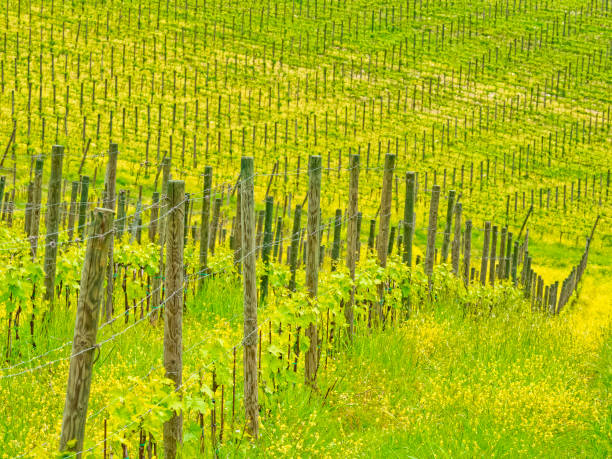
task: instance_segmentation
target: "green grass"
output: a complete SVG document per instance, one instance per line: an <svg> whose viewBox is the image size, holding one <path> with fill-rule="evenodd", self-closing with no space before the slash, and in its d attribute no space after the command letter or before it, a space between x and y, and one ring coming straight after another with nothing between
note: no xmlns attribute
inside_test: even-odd
<svg viewBox="0 0 612 459"><path fill-rule="evenodd" d="M284 287L274 287L267 305L260 307L260 324L284 314L282 331L263 328L263 370L261 374L262 436L255 446L242 436L242 286L224 246L211 259L212 276L195 296L190 289L184 319L186 393L205 403L207 456L211 455L209 427L213 370L225 390L225 437L220 456L395 457L611 457L612 414L610 409L612 266L610 185L609 6L602 1L556 0L531 2L362 0L337 1L229 1L225 0L64 2L8 0L0 15L5 32L0 41L0 151L7 196L14 192L17 206L12 227L0 223L0 327L2 367L0 374L0 458L28 453L33 457L50 457L57 448L71 346L54 349L72 339L77 295L71 286L69 309L63 295L50 316L35 274L41 258L32 261L23 231L30 164L36 155L50 153L52 143L64 144L65 205L72 182L84 173L91 178L89 202L102 198L107 146L110 141L119 143L117 189L130 192L128 215L133 215L137 199L146 207L162 181L154 179L164 151L172 155L172 178L184 179L194 201L192 224L199 225L203 166L214 166L213 197L224 196L221 214L229 234L237 196L225 204L227 185L236 183L242 154L255 157L255 198L258 211L268 188L276 203L300 204L306 195L308 155L322 155L321 211L324 223L347 203L349 153L361 153L359 210L363 213L361 243L365 247L371 218L378 220L384 154L397 153L390 224L403 220L404 172L419 172L414 255L424 256L431 184L458 191L466 220L473 222L472 266L479 269L485 220L517 234L532 203L534 207L527 225L533 266L547 284L564 279L579 260L596 215L601 215L583 285L558 318L543 317L507 288L462 290L454 280L438 291L434 302L413 303L415 314L382 330L361 326L352 347L337 341L331 355L325 352L316 392L302 384L303 359L294 375L281 364L279 380L271 380L271 369L295 338L295 321L308 306L292 304ZM152 327L136 310L108 325L97 336L104 343L95 363L87 429L88 447L100 442L106 418L116 456L122 440L136 455L139 414L153 407L163 410L168 391L163 382L163 321ZM62 232L58 280L73 286L78 280L84 247L67 247ZM156 267L157 247L128 245L125 238L114 247L129 265L128 279L142 262ZM228 402L234 349L237 361L236 420L231 421ZM145 283L128 280L128 304L148 293ZM198 245L189 238L186 257L189 274L195 269ZM115 286L115 313L124 313L123 292L118 281ZM340 288L326 272L320 291ZM438 231L445 225L446 202L441 198ZM193 433L195 418L193 409L186 416L186 432ZM17 307L21 308L19 327L7 327ZM290 216L283 216L284 238L292 224ZM83 150L90 140L90 150L79 172ZM46 157L43 183L47 183L50 160ZM161 438L159 425L144 426ZM33 348L28 321L34 315ZM269 182L276 161L278 176Z"/></svg>
<svg viewBox="0 0 612 459"><path fill-rule="evenodd" d="M612 341L609 324L590 331L594 335L585 342L577 340L572 330L573 311L555 322L517 310L501 310L494 318L480 319L465 317L456 307L441 303L432 311L422 311L403 324L381 331L372 331L360 335L351 347L341 351L322 373L318 393L312 394L298 386L280 394L270 402L273 415L269 421L265 420L261 442L253 452L265 457L282 453L292 456L367 457L608 457L612 451L610 391L610 348ZM230 445L223 452L230 455Z"/></svg>

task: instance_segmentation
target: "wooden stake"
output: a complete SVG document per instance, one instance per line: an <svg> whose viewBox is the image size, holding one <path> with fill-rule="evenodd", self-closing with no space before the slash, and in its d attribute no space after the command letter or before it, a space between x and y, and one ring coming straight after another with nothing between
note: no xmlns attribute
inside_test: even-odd
<svg viewBox="0 0 612 459"><path fill-rule="evenodd" d="M467 220L465 225L464 244L464 259L463 268L464 284L467 288L470 282L470 269L471 247L471 236L472 224L471 220Z"/></svg>
<svg viewBox="0 0 612 459"><path fill-rule="evenodd" d="M244 398L245 414L247 425L247 432L254 438L258 438L259 416L258 396L257 351L257 295L255 257L255 225L254 202L254 166L252 157L242 157L241 164L241 188L240 186L242 213L242 247L245 255L243 260L244 322L244 336L243 340L244 352Z"/></svg>
<svg viewBox="0 0 612 459"><path fill-rule="evenodd" d="M199 263L200 275L201 277L199 283L200 287L202 286L208 273L208 249L210 204L212 189L212 166L205 166L204 173L203 198L201 214L200 243Z"/></svg>
<svg viewBox="0 0 612 459"><path fill-rule="evenodd" d="M109 154L106 173L105 184L104 207L113 211L114 214L116 199L116 173L118 153L118 145L112 142L109 146ZM106 321L111 321L113 310L114 266L114 237L112 233L109 248L107 273L106 300L104 309L105 313Z"/></svg>
<svg viewBox="0 0 612 459"><path fill-rule="evenodd" d="M268 289L268 277L267 270L269 267L270 251L271 253L273 235L272 228L274 205L273 197L267 195L265 205L265 214L263 238L262 259L264 266L264 273L261 278L260 295L260 302L263 304L267 295Z"/></svg>
<svg viewBox="0 0 612 459"><path fill-rule="evenodd" d="M359 247L358 246L359 237L358 228L358 201L360 162L360 155L351 155L350 162L349 199L347 217L347 253L346 260L352 281L355 279L355 270ZM355 287L351 287L351 295L349 303L345 305L344 312L347 323L349 339L352 340L354 333L354 313L353 311L355 299Z"/></svg>
<svg viewBox="0 0 612 459"><path fill-rule="evenodd" d="M462 204L458 202L455 205L455 211L454 236L451 251L451 256L452 270L455 276L459 276L460 249L461 251L461 224L462 208Z"/></svg>
<svg viewBox="0 0 612 459"><path fill-rule="evenodd" d="M79 237L80 240L83 241L87 216L87 210L89 205L88 200L89 178L88 176L82 176L81 183L81 197L79 207L78 227Z"/></svg>
<svg viewBox="0 0 612 459"><path fill-rule="evenodd" d="M427 241L425 265L425 272L428 276L429 280L429 286L431 291L434 261L435 241L437 229L438 209L440 190L440 185L433 185L432 190L432 194L430 208Z"/></svg>
<svg viewBox="0 0 612 459"><path fill-rule="evenodd" d="M412 265L412 249L415 226L415 213L414 211L416 195L416 172L407 172L405 177L406 187L406 192L404 212L404 245L403 262L407 264L410 268Z"/></svg>
<svg viewBox="0 0 612 459"><path fill-rule="evenodd" d="M488 261L488 257L490 241L491 225L491 221L486 221L485 224L484 239L483 246L483 250L481 262L480 281L483 286L486 285L486 280Z"/></svg>
<svg viewBox="0 0 612 459"><path fill-rule="evenodd" d="M316 300L318 289L318 272L319 268L320 242L319 238L320 234L320 201L321 179L321 156L315 155L310 155L308 168L309 174L308 207L307 233L308 238L306 250L306 286L309 296L312 300ZM310 323L305 334L309 341L309 347L306 353L305 360L305 383L313 387L316 386L316 377L318 368L319 346L317 327L317 323Z"/></svg>
<svg viewBox="0 0 612 459"><path fill-rule="evenodd" d="M36 160L33 190L33 202L31 214L30 233L30 240L32 259L36 259L39 234L40 219L42 196L42 180L43 166L44 162L42 157L38 157Z"/></svg>
<svg viewBox="0 0 612 459"><path fill-rule="evenodd" d="M289 291L295 291L296 287L296 283L295 281L299 252L301 216L302 209L301 205L296 205L294 216L292 236L289 257L290 271L291 275L289 283Z"/></svg>
<svg viewBox="0 0 612 459"><path fill-rule="evenodd" d="M441 255L441 263L446 263L448 256L449 249L450 245L450 237L452 226L452 219L454 211L456 191L451 189L449 192L447 210L445 227Z"/></svg>
<svg viewBox="0 0 612 459"><path fill-rule="evenodd" d="M87 409L90 390L94 354L96 350L96 339L99 309L103 295L103 284L111 230L111 211L104 209L95 209L93 216L93 226L91 236L88 240L84 264L81 275L81 291L78 302L66 397L60 442L60 451L68 451L80 452L83 448L85 426ZM69 448L68 442L76 439ZM81 457L81 453L77 453L77 457Z"/></svg>
<svg viewBox="0 0 612 459"><path fill-rule="evenodd" d="M173 381L177 391L182 385L182 329L183 307L183 254L184 242L185 182L177 180L169 180L167 188L168 216L167 215L166 236L167 245L166 252L165 287L164 330L164 360L165 376ZM182 442L182 413L175 412L171 419L164 423L163 432L165 457L173 459L177 456L178 444Z"/></svg>
<svg viewBox="0 0 612 459"><path fill-rule="evenodd" d="M45 301L53 302L55 284L56 262L58 247L58 235L60 219L60 208L61 192L62 170L64 147L60 145L55 145L52 147L51 170L51 175L49 183L46 219L47 231L45 245L45 257L44 261L45 279ZM112 213L109 218L112 220Z"/></svg>

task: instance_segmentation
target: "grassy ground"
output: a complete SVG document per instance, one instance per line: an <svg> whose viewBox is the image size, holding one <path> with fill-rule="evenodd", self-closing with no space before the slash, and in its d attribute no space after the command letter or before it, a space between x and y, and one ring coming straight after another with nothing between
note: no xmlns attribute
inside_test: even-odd
<svg viewBox="0 0 612 459"><path fill-rule="evenodd" d="M612 387L611 282L588 276L578 303L555 320L534 316L517 308L510 312L499 311L486 321L467 316L451 306L443 305L435 311L422 312L399 327L360 336L353 347L342 352L321 375L320 394L311 397L300 388L279 396L271 418L264 426L263 440L258 450L261 455L282 454L305 457L320 456L341 457L609 457L612 451L610 392Z"/></svg>
<svg viewBox="0 0 612 459"><path fill-rule="evenodd" d="M612 452L610 391L612 386L612 284L606 270L596 263L588 271L577 302L553 319L529 311L530 306L498 288L490 314L482 314L479 305L464 306L450 296L440 297L433 307L418 308L409 319L380 330L361 329L352 346L340 346L321 362L318 390L312 392L299 381L274 394L260 394L262 422L261 439L255 448L244 440L225 441L218 450L221 457L243 456L344 457L608 457ZM160 373L163 337L160 329L140 325L103 347L94 372L87 431L90 446L97 444L92 457L100 457L104 418L109 420L109 432L125 422L116 406L136 404L136 412L153 405L156 396L144 382ZM59 432L68 365L65 360L42 371L0 382L0 396L12 402L0 408L2 457L12 457L28 451L31 458L53 455ZM219 359L210 343L239 342L242 303L240 281L220 278L211 281L203 292L189 302L184 327L185 381L205 362ZM225 438L231 437L230 429L241 430L242 408L238 402L236 423L231 423L229 395L225 397ZM70 331L68 315L52 325L51 336L63 337ZM127 442L131 456L137 452L134 432ZM237 393L241 393L241 365L239 361ZM206 341L206 354L200 352L202 343ZM212 455L208 436L207 455Z"/></svg>

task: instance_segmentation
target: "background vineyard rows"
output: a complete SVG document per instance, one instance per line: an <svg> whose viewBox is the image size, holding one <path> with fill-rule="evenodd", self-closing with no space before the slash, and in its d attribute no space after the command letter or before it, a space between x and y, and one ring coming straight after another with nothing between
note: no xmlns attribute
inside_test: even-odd
<svg viewBox="0 0 612 459"><path fill-rule="evenodd" d="M272 268L257 263L257 278L269 278L270 292L259 326L259 356L263 351L262 412L273 413L272 396L297 383L278 363L304 371L298 362L308 350L295 332L318 320L325 330L320 358L326 365L341 353L349 275L331 259L346 257L351 217L348 213L351 154L360 156L358 301L356 307L358 333L370 329L381 283L386 285L391 324L414 313L407 305L423 310L454 303L478 317L496 309L559 313L573 292L589 258L596 280L608 278L612 253L610 179L610 72L612 40L608 1L336 1L224 2L220 0L89 2L7 0L0 18L0 257L3 261L0 316L6 327L0 383L3 400L19 399L5 409L7 454L41 455L55 450L59 407L33 406L16 386L65 384L85 248L95 229L90 210L107 205L109 145L119 145L114 232L113 312L104 303L98 344L124 349L141 332L151 340L150 352L161 356L161 337L153 325L167 298L158 242L174 209L165 205L167 179L184 180L185 304L185 381L201 387L191 393L186 382L186 413L200 413L185 425L187 436L201 437L197 424L212 423L207 449L222 451L223 414L230 420L228 391L239 392L242 357L240 333L240 264L247 255L236 252L241 157L254 157L255 247L258 260L268 248ZM124 397L94 387L101 375L95 373L85 448L102 448L105 427L116 454L146 440L151 451L162 439L151 437L179 399L162 381L161 364L150 365L147 347L129 353L101 371L107 381L134 374ZM453 278L450 266L437 266L433 274L422 268L431 227L431 200L440 192L436 242L431 257L441 264L442 235L462 204L461 240L467 219L472 222L471 263L474 285L489 262L489 226L519 236L516 291L505 263L514 263L506 247L490 265L503 280L499 286L463 288L464 265ZM303 306L304 273L298 269L298 293L288 298L290 246L297 227L300 266L306 263L309 158L314 154L322 157L321 216L321 316ZM404 265L406 174L417 170L415 194L414 271ZM44 299L43 253L58 246L54 308ZM386 217L390 217L389 265L382 271L376 264L376 239ZM63 145L58 204L50 204L52 145ZM233 426L244 401L234 394L228 444L245 453L244 426ZM200 259L202 205L210 202L209 259L205 270ZM547 308L555 281L564 296L563 306ZM57 206L58 237L49 239L49 217ZM40 418L31 425L17 416L26 406ZM385 160L396 155L391 174L385 180ZM294 228L296 204L303 207L302 221ZM212 186L207 188L205 166L212 166ZM222 389L226 408L214 407ZM384 212L385 195L389 196L389 213ZM451 189L456 192L446 213ZM458 248L465 258L464 240Z"/></svg>

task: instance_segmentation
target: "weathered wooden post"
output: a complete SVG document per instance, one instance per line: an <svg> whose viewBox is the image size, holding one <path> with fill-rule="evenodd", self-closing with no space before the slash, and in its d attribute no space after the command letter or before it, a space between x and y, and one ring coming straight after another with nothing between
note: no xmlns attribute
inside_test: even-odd
<svg viewBox="0 0 612 459"><path fill-rule="evenodd" d="M193 201L192 202L190 193L185 193L185 200L184 223L184 246L186 247L188 244L188 239L189 219L190 209L192 205ZM141 202L139 198L138 206L141 207ZM138 229L138 235L140 232L140 223ZM138 216L142 211L141 209L140 212L136 211ZM140 243L140 239L141 238L137 237L138 242Z"/></svg>
<svg viewBox="0 0 612 459"><path fill-rule="evenodd" d="M165 376L173 381L177 391L182 385L182 328L183 306L183 281L184 213L185 185L183 181L169 179L167 187L167 200L169 209L167 217L166 232L166 243L165 290L166 294L164 312L164 360ZM176 458L178 445L182 440L182 413L175 413L172 418L164 423L163 432L165 457L172 459Z"/></svg>
<svg viewBox="0 0 612 459"><path fill-rule="evenodd" d="M315 155L310 155L308 169L309 177L308 204L307 233L308 239L306 249L306 287L311 300L316 301L318 290L318 278L320 247L319 239L321 172L321 156ZM318 367L318 358L319 354L318 349L319 344L317 327L317 323L310 323L305 334L308 339L310 344L305 356L305 383L314 387L316 384L316 378Z"/></svg>
<svg viewBox="0 0 612 459"><path fill-rule="evenodd" d="M211 254L214 255L214 251L219 224L219 220L220 210L222 203L222 198L218 197L214 200L213 204L212 221L210 227L208 243L210 244L208 248Z"/></svg>
<svg viewBox="0 0 612 459"><path fill-rule="evenodd" d="M89 204L88 200L89 180L89 176L82 176L81 183L81 196L79 208L78 226L79 238L82 241L84 237L86 223L87 217L87 211Z"/></svg>
<svg viewBox="0 0 612 459"><path fill-rule="evenodd" d="M199 285L202 286L208 272L208 248L209 226L210 204L212 189L212 166L205 166L204 173L203 197L201 213L200 244L199 263L200 277L201 275Z"/></svg>
<svg viewBox="0 0 612 459"><path fill-rule="evenodd" d="M517 277L519 253L519 242L518 240L514 242L514 247L512 257L511 270L512 282L515 287L518 285L518 277Z"/></svg>
<svg viewBox="0 0 612 459"><path fill-rule="evenodd" d="M504 272L504 279L509 279L511 272L512 251L513 243L513 233L509 231L507 233L506 248L506 252Z"/></svg>
<svg viewBox="0 0 612 459"><path fill-rule="evenodd" d="M6 176L0 176L0 209L2 209L3 200L5 195Z"/></svg>
<svg viewBox="0 0 612 459"><path fill-rule="evenodd" d="M119 190L118 200L117 213L117 217L115 220L115 230L117 234L117 237L120 241L126 228L126 205L127 201L126 190Z"/></svg>
<svg viewBox="0 0 612 459"><path fill-rule="evenodd" d="M450 238L452 226L452 219L454 211L456 193L455 190L450 190L448 198L446 219L441 254L441 263L446 263L448 256L449 249L450 243Z"/></svg>
<svg viewBox="0 0 612 459"><path fill-rule="evenodd" d="M394 154L386 153L385 158L381 196L380 213L380 220L379 233L377 241L377 252L379 265L385 269L387 263L390 227L392 198L393 176L396 156ZM381 283L378 287L378 291L381 302L377 303L375 309L378 320L383 321L382 303L384 298L385 286Z"/></svg>
<svg viewBox="0 0 612 459"><path fill-rule="evenodd" d="M93 224L91 236L88 240L85 258L81 275L81 294L79 295L70 365L59 450L79 452L83 449L83 444L87 409L90 390L93 359L96 349L96 339L99 309L103 296L103 288L110 236L112 228L111 219L112 211L105 209L95 209L93 217ZM77 452L77 458L82 455Z"/></svg>
<svg viewBox="0 0 612 459"><path fill-rule="evenodd" d="M240 185L237 185L238 189L236 203L236 209L234 235L233 246L232 248L234 252L234 267L239 274L241 267L242 248L241 250L242 243L241 226L241 206L242 208L241 200Z"/></svg>
<svg viewBox="0 0 612 459"><path fill-rule="evenodd" d="M501 230L500 247L499 262L497 267L496 274L499 278L503 280L505 275L505 256L507 229L504 225Z"/></svg>
<svg viewBox="0 0 612 459"><path fill-rule="evenodd" d="M377 250L379 265L384 268L387 260L391 214L392 194L393 177L396 155L388 153L385 156L385 162L383 176L383 182L381 195L379 232L377 242Z"/></svg>
<svg viewBox="0 0 612 459"><path fill-rule="evenodd" d="M455 206L455 212L454 234L452 246L451 250L451 254L452 270L455 276L459 276L459 264L460 260L461 240L461 224L462 204L458 202Z"/></svg>
<svg viewBox="0 0 612 459"><path fill-rule="evenodd" d="M429 280L429 288L432 289L432 279L434 263L435 242L437 229L438 210L440 191L440 185L434 184L432 188L432 194L430 207L429 220L427 239L426 256L424 268Z"/></svg>
<svg viewBox="0 0 612 459"><path fill-rule="evenodd" d="M554 315L558 313L557 306L557 300L558 286L559 284L557 280L552 286L550 291L549 298L548 306L550 313Z"/></svg>
<svg viewBox="0 0 612 459"><path fill-rule="evenodd" d="M493 225L492 229L492 233L490 255L489 279L492 287L495 283L495 273L496 255L497 241L498 229L497 225Z"/></svg>
<svg viewBox="0 0 612 459"><path fill-rule="evenodd" d="M49 184L47 204L46 223L47 229L45 245L45 256L44 260L45 280L45 301L53 302L55 284L56 262L58 247L58 235L60 219L60 208L61 192L62 170L64 147L60 145L55 145L52 147L51 170L51 175ZM112 222L112 213L110 217Z"/></svg>
<svg viewBox="0 0 612 459"><path fill-rule="evenodd" d="M301 217L302 207L298 204L295 209L293 227L289 257L290 272L291 274L289 284L289 290L295 291L296 287L295 279L298 261L298 254L299 250Z"/></svg>
<svg viewBox="0 0 612 459"><path fill-rule="evenodd" d="M37 157L35 165L35 172L33 190L33 198L31 214L30 233L30 240L32 259L35 260L37 255L37 250L39 234L40 219L42 196L42 182L43 166L44 162L42 157Z"/></svg>
<svg viewBox="0 0 612 459"><path fill-rule="evenodd" d="M265 216L262 255L262 260L265 269L261 279L260 294L260 302L264 303L268 290L268 277L267 270L269 267L270 251L271 253L273 235L272 228L274 205L273 197L267 196L265 203Z"/></svg>
<svg viewBox="0 0 612 459"><path fill-rule="evenodd" d="M27 200L25 212L25 217L24 226L25 233L28 238L30 237L30 229L32 209L34 184L33 182L29 182L27 189Z"/></svg>
<svg viewBox="0 0 612 459"><path fill-rule="evenodd" d="M334 226L333 241L331 257L332 261L331 267L332 271L336 271L336 267L340 254L341 235L342 219L342 209L336 209L334 221Z"/></svg>
<svg viewBox="0 0 612 459"><path fill-rule="evenodd" d="M358 257L358 244L359 240L358 223L358 199L360 162L360 155L351 155L350 160L349 197L347 216L347 250L346 261L352 281L355 279L355 273L356 261ZM354 330L354 312L353 312L355 297L355 289L353 285L351 289L351 296L349 302L345 305L344 312L348 327L348 335L350 340L353 340Z"/></svg>
<svg viewBox="0 0 612 459"><path fill-rule="evenodd" d="M161 169L163 172L161 193L159 203L159 273L154 277L153 288L151 295L152 301L151 300L152 308L150 319L151 324L155 324L159 316L159 309L161 305L162 278L165 272L164 255L164 249L167 232L166 230L167 212L170 208L168 202L168 184L170 180L171 166L171 158L165 155L162 159Z"/></svg>
<svg viewBox="0 0 612 459"><path fill-rule="evenodd" d="M256 260L260 255L263 238L263 229L265 217L265 210L260 210L257 215L256 232L256 248L255 246L256 254Z"/></svg>
<svg viewBox="0 0 612 459"><path fill-rule="evenodd" d="M484 236L483 249L481 262L480 279L481 285L486 285L486 279L488 263L488 257L490 242L491 224L490 220L485 222Z"/></svg>
<svg viewBox="0 0 612 459"><path fill-rule="evenodd" d="M152 202L150 214L150 222L149 226L148 233L149 242L154 243L156 239L158 225L159 211L159 201L160 193L156 191L152 195Z"/></svg>
<svg viewBox="0 0 612 459"><path fill-rule="evenodd" d="M109 154L107 166L105 182L104 207L108 209L115 210L116 194L115 190L116 186L116 174L118 154L118 145L110 142L108 154ZM114 267L114 236L112 233L110 238L107 274L106 297L105 308L104 306L106 320L110 321L113 313Z"/></svg>
<svg viewBox="0 0 612 459"><path fill-rule="evenodd" d="M465 225L464 244L464 264L463 269L464 283L467 289L470 282L471 243L471 236L472 224L471 220L467 220Z"/></svg>
<svg viewBox="0 0 612 459"><path fill-rule="evenodd" d="M258 438L259 409L258 402L257 333L257 288L255 250L254 178L254 166L252 157L242 157L241 164L241 207L242 226L241 230L242 238L242 248L244 253L243 262L243 278L244 332L243 343L244 351L244 398L245 414L248 432L253 438Z"/></svg>
<svg viewBox="0 0 612 459"><path fill-rule="evenodd" d="M416 193L416 172L407 172L405 177L406 187L405 197L404 218L404 245L403 262L407 264L409 267L412 266L412 249L414 233L415 217L414 209Z"/></svg>
<svg viewBox="0 0 612 459"><path fill-rule="evenodd" d="M370 219L370 225L368 239L368 255L374 248L376 236L376 219Z"/></svg>
<svg viewBox="0 0 612 459"><path fill-rule="evenodd" d="M74 226L77 218L78 210L78 203L77 203L79 188L79 182L74 180L71 184L71 192L69 212L68 219L68 240L71 242L74 236Z"/></svg>
<svg viewBox="0 0 612 459"><path fill-rule="evenodd" d="M524 270L525 276L524 274L523 279L524 295L525 299L530 299L531 280L532 274L531 265L532 257L526 254L526 261L524 266Z"/></svg>
<svg viewBox="0 0 612 459"><path fill-rule="evenodd" d="M396 235L396 228L395 226L391 226L390 231L388 246L387 253L389 257L392 254L395 240L397 236Z"/></svg>

